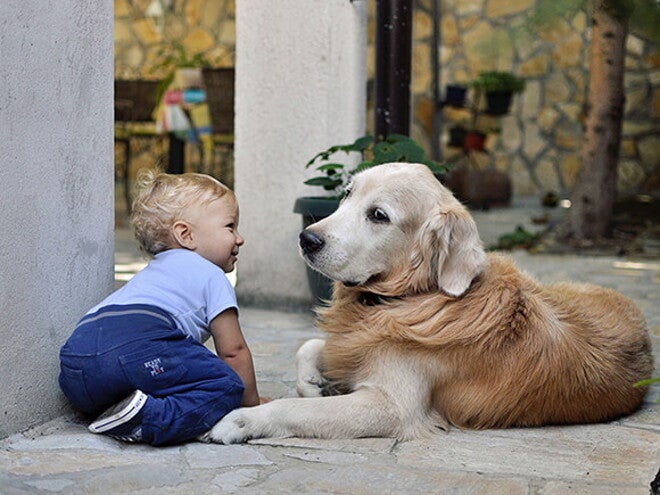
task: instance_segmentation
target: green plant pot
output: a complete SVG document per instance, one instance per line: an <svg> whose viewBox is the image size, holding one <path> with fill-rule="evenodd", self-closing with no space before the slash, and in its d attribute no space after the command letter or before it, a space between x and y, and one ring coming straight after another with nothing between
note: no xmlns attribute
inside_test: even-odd
<svg viewBox="0 0 660 495"><path fill-rule="evenodd" d="M339 200L335 199L319 197L301 197L296 200L293 209L294 213L302 214L302 225L303 229L329 216L338 208ZM309 287L314 299L315 304L321 305L329 301L332 295L332 280L317 272L308 266L306 266L307 279Z"/></svg>
<svg viewBox="0 0 660 495"><path fill-rule="evenodd" d="M512 100L513 93L509 91L486 91L486 113L492 115L503 115L508 114Z"/></svg>

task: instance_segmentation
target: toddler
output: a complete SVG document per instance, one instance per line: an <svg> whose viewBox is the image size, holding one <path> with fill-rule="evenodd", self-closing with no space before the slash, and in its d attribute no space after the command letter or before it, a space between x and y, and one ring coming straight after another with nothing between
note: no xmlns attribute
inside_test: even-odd
<svg viewBox="0 0 660 495"><path fill-rule="evenodd" d="M151 171L141 174L131 219L140 248L154 258L123 287L87 312L60 351L60 387L76 409L86 414L99 417L89 425L90 431L130 442L145 442L153 445L174 444L194 439L212 428L219 419L238 406L253 406L259 403L252 357L240 329L236 295L225 274L233 270L243 239L238 232L238 206L233 192L215 179L203 174L172 175ZM217 357L202 344L210 335L213 339Z"/></svg>

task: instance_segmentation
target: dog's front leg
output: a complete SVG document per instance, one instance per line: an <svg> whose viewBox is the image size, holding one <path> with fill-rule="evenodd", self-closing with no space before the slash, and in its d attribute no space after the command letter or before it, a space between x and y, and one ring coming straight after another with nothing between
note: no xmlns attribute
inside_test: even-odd
<svg viewBox="0 0 660 495"><path fill-rule="evenodd" d="M320 370L319 362L321 353L325 346L325 341L321 339L310 339L301 346L296 355L297 381L296 386L299 397L321 397L323 388L327 383Z"/></svg>
<svg viewBox="0 0 660 495"><path fill-rule="evenodd" d="M377 389L364 387L348 395L327 397L279 399L266 404L249 408L240 408L229 413L208 432L200 437L201 441L221 443L225 444L240 443L252 438L273 437L336 438L384 437L399 437L401 430L400 420L384 393Z"/></svg>

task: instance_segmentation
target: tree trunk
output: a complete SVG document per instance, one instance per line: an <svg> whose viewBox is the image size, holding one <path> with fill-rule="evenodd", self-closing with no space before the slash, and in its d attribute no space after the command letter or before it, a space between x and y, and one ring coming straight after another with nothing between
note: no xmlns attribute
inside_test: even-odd
<svg viewBox="0 0 660 495"><path fill-rule="evenodd" d="M591 49L591 68L585 112L586 118L581 150L581 166L570 198L572 205L560 232L560 238L567 242L583 243L594 242L608 234L616 193L617 171L624 101L623 80L627 31L627 19L617 15L611 7L611 0L597 0L594 10Z"/></svg>

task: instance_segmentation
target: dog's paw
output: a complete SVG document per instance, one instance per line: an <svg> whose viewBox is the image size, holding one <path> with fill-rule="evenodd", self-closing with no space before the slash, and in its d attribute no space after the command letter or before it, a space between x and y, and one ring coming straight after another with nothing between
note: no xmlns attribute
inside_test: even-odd
<svg viewBox="0 0 660 495"><path fill-rule="evenodd" d="M304 343L300 348L296 354L297 379L296 386L298 395L302 397L322 397L323 388L327 385L327 381L320 372L318 364L320 355L325 345L325 341L318 339L311 339Z"/></svg>
<svg viewBox="0 0 660 495"><path fill-rule="evenodd" d="M315 370L309 374L298 377L296 385L297 392L300 397L321 397L323 394L323 389L328 383L318 370Z"/></svg>
<svg viewBox="0 0 660 495"><path fill-rule="evenodd" d="M198 437L198 440L207 443L218 443L227 445L232 444L243 443L255 436L252 427L253 422L249 418L246 410L242 408L233 411L225 416L210 430L204 434Z"/></svg>

